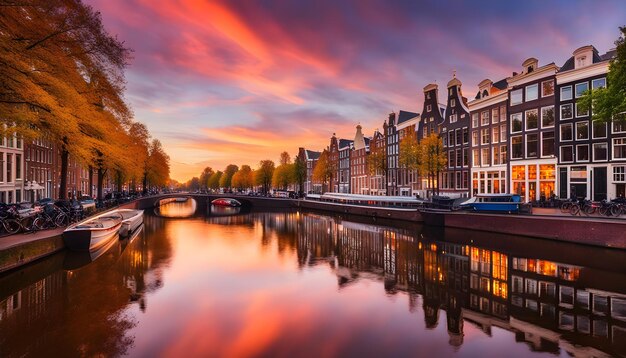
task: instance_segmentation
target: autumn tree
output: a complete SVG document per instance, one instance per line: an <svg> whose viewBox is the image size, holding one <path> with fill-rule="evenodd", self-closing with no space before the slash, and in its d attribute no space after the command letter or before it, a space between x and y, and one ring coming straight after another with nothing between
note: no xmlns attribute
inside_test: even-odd
<svg viewBox="0 0 626 358"><path fill-rule="evenodd" d="M333 175L334 169L330 162L330 155L328 150L324 150L321 154L313 170L312 176L315 181L322 182L323 186L328 184Z"/></svg>
<svg viewBox="0 0 626 358"><path fill-rule="evenodd" d="M200 188L198 189L207 190L208 190L209 186L208 187L208 182L211 176L215 173L213 169L212 168L207 166L203 170L199 178Z"/></svg>
<svg viewBox="0 0 626 358"><path fill-rule="evenodd" d="M249 165L242 165L240 170L239 170L233 175L232 182L232 187L236 188L240 190L245 190L250 188L254 185L254 181L253 172Z"/></svg>
<svg viewBox="0 0 626 358"><path fill-rule="evenodd" d="M94 155L99 155L97 149L111 141L106 138L109 133L100 131L95 127L104 122L114 120L127 127L132 113L123 99L124 81L123 71L130 56L130 50L104 30L99 13L78 0L62 0L34 1L30 0L13 5L7 4L0 12L0 110L2 120L6 126L2 126L0 135L7 136L16 133L26 138L34 138L44 133L59 144L61 156L61 178L59 192L60 198L66 198L68 158L70 153L78 160L90 163Z"/></svg>
<svg viewBox="0 0 626 358"><path fill-rule="evenodd" d="M626 121L626 27L620 27L620 37L615 41L616 49L616 57L610 60L609 67L609 71L607 75L607 86L586 91L581 98L576 101L580 111L589 111L592 107L592 119L595 121L605 122L620 121Z"/></svg>
<svg viewBox="0 0 626 358"><path fill-rule="evenodd" d="M294 171L293 169L294 177L294 181L298 186L298 192L301 196L304 192L304 184L307 178L307 171L306 160L303 156L297 155L294 161Z"/></svg>
<svg viewBox="0 0 626 358"><path fill-rule="evenodd" d="M279 166L275 170L272 177L272 183L273 187L285 190L295 181L294 166L291 162L290 156L286 151L281 153L280 157Z"/></svg>
<svg viewBox="0 0 626 358"><path fill-rule="evenodd" d="M231 188L232 184L231 185L233 175L239 170L238 166L233 164L229 164L225 169L221 178L220 179L220 187L225 188Z"/></svg>
<svg viewBox="0 0 626 358"><path fill-rule="evenodd" d="M220 180L224 172L218 171L212 175L211 176L208 180L208 187L213 190L216 191L220 189Z"/></svg>
<svg viewBox="0 0 626 358"><path fill-rule="evenodd" d="M407 135L400 141L399 150L399 157L398 161L401 167L403 167L409 170L418 170L419 168L421 156L420 153L420 146L415 135Z"/></svg>
<svg viewBox="0 0 626 358"><path fill-rule="evenodd" d="M419 146L419 169L422 174L427 176L428 182L428 186L432 191L436 183L436 192L439 193L439 182L438 180L439 172L445 168L447 161L442 140L437 134L433 133L422 140Z"/></svg>
<svg viewBox="0 0 626 358"><path fill-rule="evenodd" d="M156 139L154 139L151 144L149 154L149 160L150 170L148 176L148 184L157 187L161 187L165 186L170 174L170 163L169 165L170 158L164 150L160 141Z"/></svg>
<svg viewBox="0 0 626 358"><path fill-rule="evenodd" d="M387 158L386 153L384 147L377 147L370 152L366 159L367 166L369 173L373 176L382 174L386 178L388 170L387 163Z"/></svg>
<svg viewBox="0 0 626 358"><path fill-rule="evenodd" d="M270 160L263 160L259 162L259 166L255 173L255 181L256 185L261 185L265 194L269 193L275 168L274 162Z"/></svg>

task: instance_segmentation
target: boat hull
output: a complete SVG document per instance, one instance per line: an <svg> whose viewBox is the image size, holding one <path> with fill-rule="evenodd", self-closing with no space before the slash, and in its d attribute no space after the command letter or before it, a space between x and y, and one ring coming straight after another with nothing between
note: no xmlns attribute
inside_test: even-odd
<svg viewBox="0 0 626 358"><path fill-rule="evenodd" d="M119 223L111 227L97 230L77 230L65 231L63 234L63 240L66 247L74 251L92 251L97 250L117 237L120 228L122 224L121 221Z"/></svg>
<svg viewBox="0 0 626 358"><path fill-rule="evenodd" d="M121 209L116 211L124 218L119 232L121 237L126 237L132 234L143 222L143 210Z"/></svg>

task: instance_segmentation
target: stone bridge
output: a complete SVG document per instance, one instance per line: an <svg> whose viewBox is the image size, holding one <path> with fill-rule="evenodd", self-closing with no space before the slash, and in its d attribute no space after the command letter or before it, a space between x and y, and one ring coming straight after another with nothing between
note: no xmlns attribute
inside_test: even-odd
<svg viewBox="0 0 626 358"><path fill-rule="evenodd" d="M198 207L205 207L213 200L219 198L230 198L238 200L244 208L264 208L268 209L273 208L278 209L293 208L297 207L297 200L291 199L261 197L226 194L208 194L186 193L173 193L169 194L162 194L140 198L124 205L124 207L139 209L148 209L160 206L163 199L190 198L196 201Z"/></svg>

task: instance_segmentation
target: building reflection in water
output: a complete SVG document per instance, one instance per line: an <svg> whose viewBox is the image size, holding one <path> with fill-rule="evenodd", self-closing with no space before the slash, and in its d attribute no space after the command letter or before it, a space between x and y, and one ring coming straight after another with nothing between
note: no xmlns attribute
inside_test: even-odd
<svg viewBox="0 0 626 358"><path fill-rule="evenodd" d="M626 354L626 276L620 255L606 255L605 263L583 257L594 250L583 247L564 244L549 252L538 252L528 239L521 245L514 243L514 238L486 234L483 241L468 238L467 233L424 231L421 227L391 228L358 219L342 219L310 213L281 212L190 218L205 232L208 225L229 226L246 229L250 240L258 240L260 254L275 249L278 256L297 259L296 271L327 267L336 279L338 295L363 282L373 282L381 286L381 295L407 298L408 312L424 313L423 327L428 330L440 330L444 316L448 343L457 350L464 346L468 326L477 327L490 337L494 326L514 333L515 340L535 351L554 353L566 352L573 356L606 356ZM164 279L175 255L168 229L173 221L147 214L144 232L130 242L121 241L94 262L77 270L63 270L64 253L56 255L8 275L0 276L0 356L44 355L51 356L114 356L128 353L134 343L133 330L142 316L151 310L149 298L168 284ZM177 209L165 209L177 214L189 209L190 203L172 203ZM568 256L579 257L573 263ZM63 322L63 329L59 329L58 320Z"/></svg>
<svg viewBox="0 0 626 358"><path fill-rule="evenodd" d="M464 322L479 326L485 334L491 335L491 327L496 326L514 332L516 339L529 345L532 350L557 353L562 349L574 356L607 356L626 353L626 275L542 259L536 259L523 249L510 253L477 246L469 240L467 244L444 241L437 235L416 234L422 229L404 230L354 222L313 214L298 214L303 228L298 234L298 261L301 266L329 264L337 275L339 288L364 279L383 281L385 292L392 295L402 291L408 294L410 312L416 309L417 295L421 296L426 329L437 328L441 312L445 312L449 344L458 348L464 342ZM576 246L577 251L586 249Z"/></svg>

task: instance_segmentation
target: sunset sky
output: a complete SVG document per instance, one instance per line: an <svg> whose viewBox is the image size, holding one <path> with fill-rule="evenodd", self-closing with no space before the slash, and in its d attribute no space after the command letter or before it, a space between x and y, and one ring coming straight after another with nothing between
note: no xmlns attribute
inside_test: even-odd
<svg viewBox="0 0 626 358"><path fill-rule="evenodd" d="M479 82L487 77L495 81L519 70L525 58L536 57L542 65L553 61L560 67L576 48L592 43L601 54L613 47L621 26L626 25L626 1L526 1L518 5L504 1L465 2L457 1L435 1L418 4L413 1L217 1L85 0L102 14L106 28L134 50L134 58L127 72L127 98L134 110L136 120L146 123L153 135L162 141L171 158L172 178L183 181L198 175L206 165L220 171L230 163L255 167L261 159L278 160L280 152L286 150L294 156L300 146L316 150L323 149L334 132L340 137L353 139L356 125L360 122L367 136L380 127L390 111L404 110L422 112L423 86L434 81L444 87L455 69L466 97L473 97Z"/></svg>

